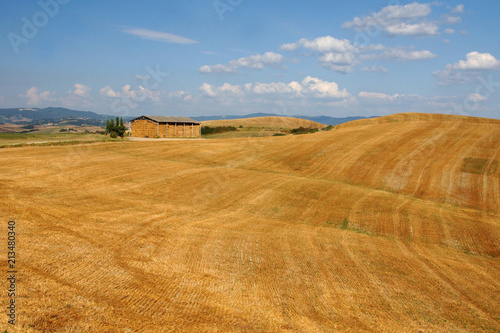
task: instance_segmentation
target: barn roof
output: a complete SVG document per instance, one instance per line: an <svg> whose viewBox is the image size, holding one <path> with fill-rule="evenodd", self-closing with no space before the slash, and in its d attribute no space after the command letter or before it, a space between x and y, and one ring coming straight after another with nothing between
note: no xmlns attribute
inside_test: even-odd
<svg viewBox="0 0 500 333"><path fill-rule="evenodd" d="M146 118L151 120L155 122L164 123L164 122L169 123L190 123L199 124L199 122L191 118L187 117L180 117L160 116L147 116L145 115L131 120L131 122L142 119Z"/></svg>

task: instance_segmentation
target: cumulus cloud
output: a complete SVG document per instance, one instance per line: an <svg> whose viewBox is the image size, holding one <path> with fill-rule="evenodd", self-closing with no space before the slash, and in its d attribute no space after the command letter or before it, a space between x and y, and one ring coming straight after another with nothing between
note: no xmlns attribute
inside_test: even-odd
<svg viewBox="0 0 500 333"><path fill-rule="evenodd" d="M101 96L109 98L127 98L133 100L131 101L140 102L147 100L155 102L159 102L160 98L161 92L148 89L140 85L136 89L132 89L131 85L127 84L122 87L121 91L116 91L111 88L112 87L106 86L100 89Z"/></svg>
<svg viewBox="0 0 500 333"><path fill-rule="evenodd" d="M436 35L439 28L436 24L432 23L423 22L423 23L410 24L404 23L398 23L386 26L385 30L389 35L412 36L429 36Z"/></svg>
<svg viewBox="0 0 500 333"><path fill-rule="evenodd" d="M330 69L337 72L348 73L352 71L357 62L356 61L355 54L350 52L344 53L337 53L329 52L319 57L319 61L323 67Z"/></svg>
<svg viewBox="0 0 500 333"><path fill-rule="evenodd" d="M338 84L334 82L325 81L314 77L308 76L300 82L294 81L288 83L280 82L262 83L258 82L254 83L248 83L242 86L238 85L233 85L226 83L219 87L204 83L199 88L201 95L209 97L237 97L262 96L264 95L278 97L287 96L287 98L311 97L312 98L342 99L350 96L346 89L340 90Z"/></svg>
<svg viewBox="0 0 500 333"><path fill-rule="evenodd" d="M307 76L302 82L303 89L301 91L302 94L307 94L312 95L316 97L329 98L345 98L350 96L346 89L340 90L337 83L325 81L320 79Z"/></svg>
<svg viewBox="0 0 500 333"><path fill-rule="evenodd" d="M324 37L319 37L313 40L304 39L300 39L297 43L285 44L280 47L285 50L295 49L299 47L303 47L303 48L318 52L335 52L340 53L353 52L357 49L355 45L350 41L346 39L337 39L331 36L322 36Z"/></svg>
<svg viewBox="0 0 500 333"><path fill-rule="evenodd" d="M282 64L285 59L283 55L277 53L271 52L267 52L263 54L257 54L247 57L243 57L236 60L230 60L227 64L207 65L200 67L199 70L200 73L211 73L215 72L224 73L235 73L237 69L241 68L262 69L266 66L274 67L278 67Z"/></svg>
<svg viewBox="0 0 500 333"><path fill-rule="evenodd" d="M324 67L328 69L342 73L347 73L351 72L357 63L356 58L356 54L360 51L356 44L346 39L337 39L331 36L323 36L312 40L306 39L301 39L295 43L290 43L281 45L280 49L291 51L301 48L319 54L318 57L319 63Z"/></svg>
<svg viewBox="0 0 500 333"><path fill-rule="evenodd" d="M466 60L462 60L452 65L452 69L470 70L491 69L497 69L500 65L500 61L495 58L494 56L489 53L480 53L476 51L472 51L466 55Z"/></svg>
<svg viewBox="0 0 500 333"><path fill-rule="evenodd" d="M30 105L37 105L41 103L42 102L54 100L53 93L49 92L50 91L39 92L39 88L37 87L33 87L29 89L28 89L25 94L20 94L19 97L26 98L28 99L27 104Z"/></svg>
<svg viewBox="0 0 500 333"><path fill-rule="evenodd" d="M100 92L101 96L111 98L118 98L120 97L120 93L115 91L109 86L106 86L102 88L101 87Z"/></svg>
<svg viewBox="0 0 500 333"><path fill-rule="evenodd" d="M464 6L465 5L461 4L452 9L452 13L454 13L459 14L464 12Z"/></svg>
<svg viewBox="0 0 500 333"><path fill-rule="evenodd" d="M89 98L90 96L90 94L91 88L82 84L76 83L74 86L75 89L73 91L69 91L68 93L73 95L85 98Z"/></svg>
<svg viewBox="0 0 500 333"><path fill-rule="evenodd" d="M355 17L352 21L344 23L342 27L356 30L357 31L371 31L379 29L389 35L414 36L432 36L438 34L438 27L435 23L423 21L431 12L431 5L414 2L406 5L393 5L387 6L378 12L368 16L361 17Z"/></svg>
<svg viewBox="0 0 500 333"><path fill-rule="evenodd" d="M443 85L462 84L471 82L479 75L478 73L483 70L492 70L500 68L500 61L495 58L494 56L489 53L481 53L474 51L467 54L465 60L460 60L456 63L446 65L443 71L434 71L433 74L438 80L438 84Z"/></svg>
<svg viewBox="0 0 500 333"><path fill-rule="evenodd" d="M386 93L371 92L367 92L363 91L358 94L358 98L359 97L366 100L382 102L392 102L398 98L404 97L404 95L396 94L392 95L384 94Z"/></svg>
<svg viewBox="0 0 500 333"><path fill-rule="evenodd" d="M122 32L144 39L165 42L181 44L194 44L198 43L197 41L184 37L169 33L137 28L132 28L128 29L123 29Z"/></svg>
<svg viewBox="0 0 500 333"><path fill-rule="evenodd" d="M300 48L315 52L312 55L318 57L319 64L323 67L341 73L349 73L353 71L354 67L360 63L360 60L410 61L414 61L432 59L438 56L427 50L416 50L399 47L389 47L379 44L371 44L364 46L358 46L357 44L345 39L337 39L331 36L324 36L312 40L302 39L295 43L284 44L280 46L282 50L296 50ZM398 17L410 14L405 11L394 13L394 17ZM365 67L364 71L368 71L369 67ZM384 72L384 70L379 71Z"/></svg>
<svg viewBox="0 0 500 333"><path fill-rule="evenodd" d="M243 96L244 94L242 86L238 85L232 85L228 83L224 83L223 85L219 87L211 85L207 83L203 83L199 89L200 93L204 96L211 97L216 97L225 96L232 97Z"/></svg>
<svg viewBox="0 0 500 333"><path fill-rule="evenodd" d="M288 43L280 46L280 49L284 51L293 51L300 47L299 46L297 43Z"/></svg>
<svg viewBox="0 0 500 333"><path fill-rule="evenodd" d="M448 28L444 30L445 33L450 34L454 34L456 31L454 29Z"/></svg>

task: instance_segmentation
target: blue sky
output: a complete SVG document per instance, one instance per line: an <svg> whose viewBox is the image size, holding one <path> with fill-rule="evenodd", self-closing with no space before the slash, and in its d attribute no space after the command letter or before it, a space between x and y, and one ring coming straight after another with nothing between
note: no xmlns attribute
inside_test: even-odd
<svg viewBox="0 0 500 333"><path fill-rule="evenodd" d="M500 45L498 41L500 2L461 1L427 2L397 1L288 1L234 0L132 1L22 0L3 2L0 16L0 108L58 106L113 115L132 116L144 114L190 116L267 112L286 115L327 115L332 116L383 115L401 112L429 112L500 118Z"/></svg>

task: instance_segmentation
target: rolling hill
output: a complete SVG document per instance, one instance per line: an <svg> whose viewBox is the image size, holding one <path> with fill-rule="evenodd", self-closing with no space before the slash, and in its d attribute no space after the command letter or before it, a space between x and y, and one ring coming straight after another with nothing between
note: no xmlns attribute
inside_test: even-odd
<svg viewBox="0 0 500 333"><path fill-rule="evenodd" d="M115 118L112 116L107 116L88 111L78 111L64 108L54 107L42 108L44 109L36 108L20 108L0 109L0 122L8 123L25 122L29 122L39 120L49 120L73 117L74 118L84 118L101 120L105 120L109 118Z"/></svg>
<svg viewBox="0 0 500 333"><path fill-rule="evenodd" d="M232 126L237 127L241 126L246 127L277 128L284 128L288 129L301 127L308 128L318 128L318 129L326 127L326 125L304 119L289 117L268 116L268 117L245 118L239 119L226 120L222 120L202 121L202 126L208 126L212 127L223 126Z"/></svg>
<svg viewBox="0 0 500 333"><path fill-rule="evenodd" d="M0 211L4 221L15 220L18 229L19 259L18 332L68 331L79 332L156 332L160 331L225 332L496 332L500 331L500 166L500 120L425 114L400 114L343 124L331 131L297 136L212 140L104 143L70 146L7 148L0 150ZM6 231L0 240L6 245Z"/></svg>

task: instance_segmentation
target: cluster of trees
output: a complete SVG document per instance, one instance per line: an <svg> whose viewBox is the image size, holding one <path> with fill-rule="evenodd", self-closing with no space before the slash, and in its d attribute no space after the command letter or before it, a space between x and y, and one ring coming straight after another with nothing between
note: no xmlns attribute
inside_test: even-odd
<svg viewBox="0 0 500 333"><path fill-rule="evenodd" d="M106 134L109 134L111 138L121 137L123 138L126 131L126 128L123 123L123 119L121 118L116 117L116 121L112 119L106 121Z"/></svg>
<svg viewBox="0 0 500 333"><path fill-rule="evenodd" d="M300 127L291 130L290 133L295 135L299 134L303 134L314 133L320 131L316 128L308 128Z"/></svg>

